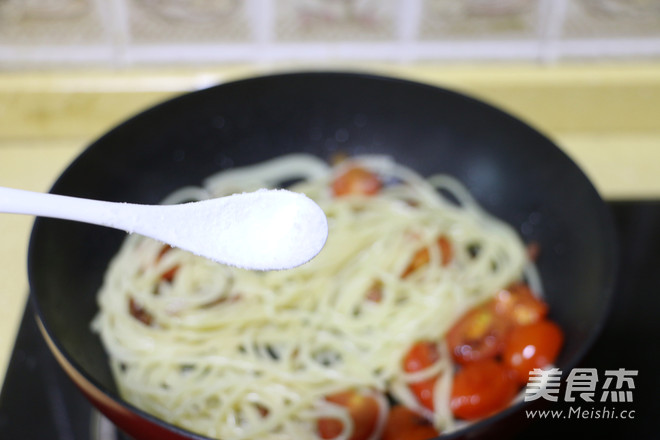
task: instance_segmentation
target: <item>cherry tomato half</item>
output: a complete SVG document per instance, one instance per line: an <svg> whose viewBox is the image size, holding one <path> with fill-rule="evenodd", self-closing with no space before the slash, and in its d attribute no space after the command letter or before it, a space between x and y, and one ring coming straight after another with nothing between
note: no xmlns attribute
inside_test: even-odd
<svg viewBox="0 0 660 440"><path fill-rule="evenodd" d="M402 274L400 278L406 278L415 271L429 263L430 259L430 250L426 247L416 252L411 261ZM446 236L442 235L436 240L436 244L440 250L442 266L447 266L451 261L453 257L453 249L450 241Z"/></svg>
<svg viewBox="0 0 660 440"><path fill-rule="evenodd" d="M413 346L404 358L403 364L404 371L412 373L419 371L429 367L438 361L439 355L436 344L428 341L420 341L413 345ZM409 387L420 403L431 411L434 411L433 391L437 380L437 376L417 382L410 383Z"/></svg>
<svg viewBox="0 0 660 440"><path fill-rule="evenodd" d="M365 440L371 437L376 427L380 413L380 407L377 401L374 397L358 393L354 391L345 391L325 397L328 401L347 408L354 425L353 433L348 440ZM323 418L318 420L317 425L320 437L324 439L333 439L342 433L344 429L343 424L338 419L330 418Z"/></svg>
<svg viewBox="0 0 660 440"><path fill-rule="evenodd" d="M497 316L490 302L472 309L465 313L450 329L446 337L450 351L455 362L459 364L464 364L484 359L493 358L502 352L507 330L507 323L501 317Z"/></svg>
<svg viewBox="0 0 660 440"><path fill-rule="evenodd" d="M447 335L447 341L455 362L461 364L487 358L493 358L501 354L504 349L508 333L516 326L525 325L543 320L549 310L547 304L535 296L526 284L516 284L498 292L493 299L468 311L452 326Z"/></svg>
<svg viewBox="0 0 660 440"><path fill-rule="evenodd" d="M402 405L397 405L390 410L384 429L381 440L427 440L437 437L439 433L428 420L412 410Z"/></svg>
<svg viewBox="0 0 660 440"><path fill-rule="evenodd" d="M553 363L559 352L563 342L563 333L557 324L548 320L542 320L531 324L514 327L508 337L503 356L503 363L514 372L517 380L522 384L527 383L529 372L535 368L543 368Z"/></svg>
<svg viewBox="0 0 660 440"><path fill-rule="evenodd" d="M516 394L518 387L516 382L511 376L510 372L504 365L491 359L487 359L465 364L455 375L451 394L450 407L455 417L467 420L474 420L482 418L505 408Z"/></svg>
<svg viewBox="0 0 660 440"><path fill-rule="evenodd" d="M338 197L348 195L372 195L378 193L382 186L382 182L377 175L363 168L355 166L348 169L342 174L336 177L332 184L332 190L334 195Z"/></svg>
<svg viewBox="0 0 660 440"><path fill-rule="evenodd" d="M492 301L496 313L501 316L512 324L519 325L524 325L539 321L545 317L548 312L548 308L547 304L533 294L530 288L525 284L520 283L501 290L497 293Z"/></svg>

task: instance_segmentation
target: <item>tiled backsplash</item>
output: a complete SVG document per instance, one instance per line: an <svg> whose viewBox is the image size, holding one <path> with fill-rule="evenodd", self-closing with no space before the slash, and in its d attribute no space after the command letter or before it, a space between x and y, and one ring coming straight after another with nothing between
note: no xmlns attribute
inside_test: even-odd
<svg viewBox="0 0 660 440"><path fill-rule="evenodd" d="M433 60L502 60L523 59L542 62L573 58L647 58L660 56L660 0L0 0L0 67L27 65L95 65L116 66L159 63L184 64L226 61L251 62L274 61L338 60L426 61Z"/></svg>

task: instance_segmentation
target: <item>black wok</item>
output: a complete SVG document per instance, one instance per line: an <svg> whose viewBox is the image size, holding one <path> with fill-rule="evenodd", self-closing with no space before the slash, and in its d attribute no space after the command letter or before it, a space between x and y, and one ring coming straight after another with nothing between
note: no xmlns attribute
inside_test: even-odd
<svg viewBox="0 0 660 440"><path fill-rule="evenodd" d="M126 203L158 203L165 195L182 186L199 185L204 178L223 169L259 162L290 152L308 152L328 159L339 152L351 154L384 153L424 174L449 173L461 180L488 210L518 228L525 240L539 243L542 250L538 261L553 319L562 326L567 340L556 364L566 373L581 358L600 330L612 292L616 270L614 230L608 209L581 170L550 140L521 121L480 101L446 90L416 83L361 74L327 73L296 73L249 79L190 93L157 106L123 123L92 144L58 179L51 192ZM122 401L117 394L106 355L97 336L90 331L90 322L97 311L96 296L108 263L126 234L110 229L52 219L37 219L31 238L28 263L31 295L44 336L61 364L87 397L121 428L137 439L202 439L159 421ZM455 435L473 437L507 428L521 414L522 403Z"/></svg>

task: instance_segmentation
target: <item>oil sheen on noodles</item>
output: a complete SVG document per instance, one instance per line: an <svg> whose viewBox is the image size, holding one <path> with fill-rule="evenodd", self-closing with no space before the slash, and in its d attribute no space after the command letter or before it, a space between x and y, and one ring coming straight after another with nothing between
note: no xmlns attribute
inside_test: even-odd
<svg viewBox="0 0 660 440"><path fill-rule="evenodd" d="M206 180L201 188L183 188L164 202L169 203L220 196L297 181L290 189L308 194L327 213L330 231L326 246L314 260L291 271L253 272L220 265L136 235L129 236L110 266L98 297L100 312L93 323L111 357L112 369L122 396L130 403L177 426L217 439L318 439L316 421L321 417L336 417L345 423L344 439L349 437L353 425L345 409L324 400L324 396L349 389L377 390L423 412L405 384L443 372L434 389L435 413L428 415L444 433L456 427L449 408L452 367L446 352L433 367L410 374L402 370L402 358L416 340L442 340L449 327L464 311L489 298L500 288L522 278L528 264L525 247L513 229L483 211L458 181L444 175L427 179L383 156L358 156L332 168L317 158L305 155L291 155L250 167L228 170ZM379 174L387 183L377 196L333 197L330 187L333 178L345 167L356 163ZM430 246L430 264L406 277L400 276L417 250L434 242L440 234L448 237L454 246L451 264L443 267L438 246ZM382 291L380 301L368 301L368 293L377 283ZM535 277L527 277L533 288L541 291ZM169 282L167 273L177 273Z"/></svg>

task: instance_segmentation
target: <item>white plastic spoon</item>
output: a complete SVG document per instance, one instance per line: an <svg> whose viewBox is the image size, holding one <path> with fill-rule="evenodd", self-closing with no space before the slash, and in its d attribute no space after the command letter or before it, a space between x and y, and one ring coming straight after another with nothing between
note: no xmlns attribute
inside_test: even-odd
<svg viewBox="0 0 660 440"><path fill-rule="evenodd" d="M27 191L0 187L0 212L32 215L71 220L105 226L147 236L223 264L254 270L276 270L292 268L307 262L320 252L326 241L328 232L327 218L319 206L305 195L285 190L262 190L203 201L176 205L145 205L109 202Z"/></svg>

